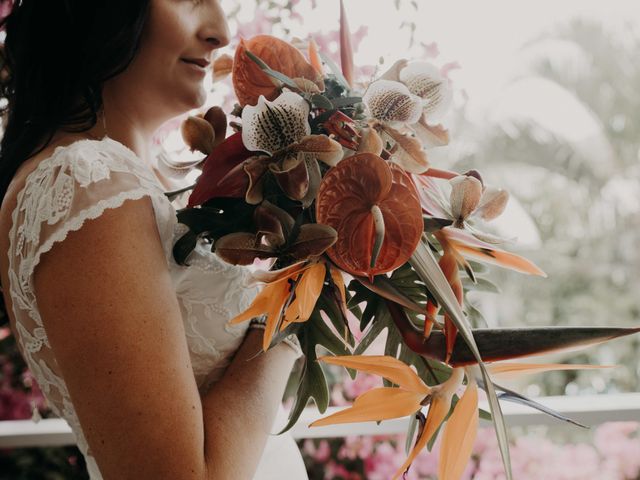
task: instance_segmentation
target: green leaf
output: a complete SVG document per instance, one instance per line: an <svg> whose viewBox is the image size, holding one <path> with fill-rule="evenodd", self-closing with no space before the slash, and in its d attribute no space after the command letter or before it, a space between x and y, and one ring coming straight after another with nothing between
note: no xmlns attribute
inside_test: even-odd
<svg viewBox="0 0 640 480"><path fill-rule="evenodd" d="M334 75L343 88L347 91L351 91L351 88L341 71L332 59L326 55L322 51L318 51L319 54L323 62L327 64Z"/></svg>
<svg viewBox="0 0 640 480"><path fill-rule="evenodd" d="M316 304L316 309L324 312L331 322L339 336L341 341L352 347L355 345L355 339L352 333L348 327L347 319L345 318L339 305L337 304L335 299L331 297L329 293L326 292L327 288L325 287Z"/></svg>
<svg viewBox="0 0 640 480"><path fill-rule="evenodd" d="M357 280L352 280L348 287L348 291L354 292L348 305L348 308L351 309L360 304L365 302L365 307L360 316L360 331L365 332L371 321L376 315L379 308L379 304L384 303L382 298L379 296L374 294L360 282Z"/></svg>
<svg viewBox="0 0 640 480"><path fill-rule="evenodd" d="M386 328L387 336L385 347L385 354L395 357L409 365L413 365L421 378L429 385L440 383L448 378L451 368L438 361L424 358L407 347L390 314L384 299L371 291L357 280L352 280L348 289L354 292L352 302L359 303L366 302L366 306L362 315L361 328L363 335L359 343L354 351L354 355L361 355ZM428 297L426 289L409 265L404 265L395 271L387 281L402 295L416 304L425 304ZM425 321L418 319L418 313L409 311L407 315L419 322ZM392 385L389 381L383 380L386 386Z"/></svg>
<svg viewBox="0 0 640 480"><path fill-rule="evenodd" d="M409 423L406 436L405 447L405 451L406 455L409 455L413 447L413 438L415 434L418 424L418 419L417 415L412 415L409 420Z"/></svg>
<svg viewBox="0 0 640 480"><path fill-rule="evenodd" d="M362 102L362 97L353 96L351 97L342 97L336 98L331 100L332 106L336 109L354 105Z"/></svg>
<svg viewBox="0 0 640 480"><path fill-rule="evenodd" d="M317 107L326 110L331 110L335 108L333 103L327 98L321 94L315 94L311 96L312 104Z"/></svg>
<svg viewBox="0 0 640 480"><path fill-rule="evenodd" d="M492 413L492 417L505 470L507 480L513 480L507 431L505 422L494 386L483 362L470 327L458 302L447 280L423 238L423 242L419 243L411 258L410 262L431 293L435 296L439 304L447 313L458 330L458 335L465 341L479 365L486 387L487 396Z"/></svg>
<svg viewBox="0 0 640 480"><path fill-rule="evenodd" d="M305 362L302 371L293 407L289 416L288 423L278 434L284 433L294 426L304 410L309 400L313 398L320 413L325 413L329 403L329 390L325 375L317 359L316 347L320 345L335 355L347 355L351 353L348 347L331 330L320 314L320 310L316 308L307 322L301 325L298 335L302 350L305 355Z"/></svg>
<svg viewBox="0 0 640 480"><path fill-rule="evenodd" d="M485 278L480 278L476 276L476 283L473 283L473 281L467 277L462 279L462 283L465 290L470 290L484 292L494 293L498 294L501 293L499 287L490 281Z"/></svg>
<svg viewBox="0 0 640 480"><path fill-rule="evenodd" d="M479 309L478 309L470 302L465 298L464 303L466 312L468 313L468 318L470 322L474 328L483 327L488 327L488 323Z"/></svg>
<svg viewBox="0 0 640 480"><path fill-rule="evenodd" d="M262 60L254 54L247 49L245 52L249 58L253 61L268 75L280 81L289 87L298 90L299 88L297 84L289 77L275 70L270 67Z"/></svg>
<svg viewBox="0 0 640 480"><path fill-rule="evenodd" d="M172 253L175 260L179 265L186 265L186 259L189 255L195 248L197 244L198 236L191 231L187 231L179 240L177 240L173 247Z"/></svg>

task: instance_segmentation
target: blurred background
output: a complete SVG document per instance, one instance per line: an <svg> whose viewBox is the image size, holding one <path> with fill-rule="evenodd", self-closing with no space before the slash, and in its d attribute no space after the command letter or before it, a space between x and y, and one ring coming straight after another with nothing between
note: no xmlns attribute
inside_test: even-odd
<svg viewBox="0 0 640 480"><path fill-rule="evenodd" d="M506 213L491 224L495 233L515 240L508 248L534 260L548 275L547 280L491 268L491 276L501 291L470 295L467 310L475 321L493 326L576 325L637 326L640 322L640 132L640 6L634 0L517 2L502 0L432 2L404 0L345 0L360 80L364 83L402 57L432 62L445 71L456 91L454 107L444 123L450 130L451 144L431 151L432 165L461 172L472 168L480 171L486 183L506 189L512 194ZM564 479L640 480L640 426L636 422L602 424L587 431L569 426L520 428L512 434L515 479ZM312 36L324 52L339 62L338 41L339 0L222 0L235 39L222 53L232 54L240 38L266 33L290 40ZM581 395L640 391L640 339L636 336L543 360L615 365L619 367L599 371L559 372L527 377L509 386L529 396ZM393 436L300 441L312 479L388 479L404 459L404 438ZM15 344L6 326L0 326L0 420L30 418L34 405L44 418L51 414L15 349ZM80 454L73 448L0 450L0 478L86 478ZM501 479L503 473L492 430L480 432L465 479ZM343 378L340 370L333 370L333 403L341 406L378 382L363 374L354 381ZM190 159L180 139L179 118L164 127L157 138L159 147L175 157ZM229 78L218 82L209 81L209 105L222 105L228 113L234 107ZM406 478L436 479L437 452L422 454Z"/></svg>

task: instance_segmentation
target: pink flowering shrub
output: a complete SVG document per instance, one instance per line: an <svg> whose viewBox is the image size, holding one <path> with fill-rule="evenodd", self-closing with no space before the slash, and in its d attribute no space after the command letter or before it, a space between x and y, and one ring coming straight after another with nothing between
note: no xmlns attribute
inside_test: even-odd
<svg viewBox="0 0 640 480"><path fill-rule="evenodd" d="M640 480L640 422L616 422L604 424L596 428L593 434L593 443L571 443L559 444L537 434L515 438L511 448L511 454L514 478L521 480L580 480L596 478L611 480ZM404 448L405 438L401 435L391 436L351 436L339 439L307 440L300 443L311 480L350 480L354 479L389 480L406 458ZM482 428L479 432L473 451L472 459L463 475L461 480L504 480L505 476L495 435L491 428ZM425 451L419 455L406 476L406 480L437 480L438 441L431 452Z"/></svg>
<svg viewBox="0 0 640 480"><path fill-rule="evenodd" d="M640 422L616 422L603 424L592 431L591 442L559 443L539 434L513 437L511 451L514 478L521 480L580 480L596 478L611 480L640 480ZM406 460L405 435L383 436L347 436L342 438L300 441L300 445L311 480L388 480ZM461 480L503 480L505 476L495 434L492 428L481 428L473 448L472 458ZM337 406L347 405L364 392L383 385L380 377L359 373L354 380L347 376L334 386L331 393L332 403ZM437 440L431 452L424 451L416 459L405 478L409 480L437 480L439 445Z"/></svg>
<svg viewBox="0 0 640 480"><path fill-rule="evenodd" d="M13 420L27 420L31 418L35 407L37 417L49 418L54 416L48 406L41 391L17 349L15 339L5 321L6 317L0 316L0 421ZM83 457L75 446L68 447L15 449L0 449L0 479L45 479L62 478L70 480L84 480L88 478Z"/></svg>

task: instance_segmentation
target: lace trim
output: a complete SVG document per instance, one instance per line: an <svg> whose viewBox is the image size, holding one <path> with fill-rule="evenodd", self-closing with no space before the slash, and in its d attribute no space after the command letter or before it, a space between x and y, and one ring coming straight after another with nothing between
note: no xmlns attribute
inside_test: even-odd
<svg viewBox="0 0 640 480"><path fill-rule="evenodd" d="M56 242L60 242L66 239L67 235L72 232L77 231L83 226L85 221L95 219L102 215L108 209L115 209L120 207L127 200L136 200L148 196L153 200L154 197L148 188L142 187L134 190L122 192L115 196L108 199L104 199L99 201L94 205L80 212L73 218L66 221L63 228L57 231L40 246L34 255L28 270L24 272L25 277L30 278L40 261L41 256L51 250Z"/></svg>

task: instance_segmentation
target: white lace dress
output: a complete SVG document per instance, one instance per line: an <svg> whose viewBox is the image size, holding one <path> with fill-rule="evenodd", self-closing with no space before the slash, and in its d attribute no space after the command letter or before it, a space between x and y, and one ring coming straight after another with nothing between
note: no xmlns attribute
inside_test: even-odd
<svg viewBox="0 0 640 480"><path fill-rule="evenodd" d="M152 170L124 145L107 137L102 140L83 140L56 149L52 156L41 161L27 177L24 188L17 194L17 206L13 212L9 243L9 286L16 320L17 340L27 363L53 411L68 422L74 433L79 448L85 457L91 480L103 479L88 446L39 314L33 286L33 273L42 255L67 237L68 232L80 229L85 220L99 217L108 208L118 208L126 200L150 196L182 315L196 382L201 392L222 376L234 352L238 348L247 329L247 323L231 326L226 322L248 306L256 292L245 285L248 270L223 263L203 244L199 244L189 258L189 266L177 265L172 255L172 245L188 228L177 222L175 209L166 197ZM290 435L270 436L255 479L306 479L307 475L298 448ZM284 412L281 408L277 422L282 425Z"/></svg>

